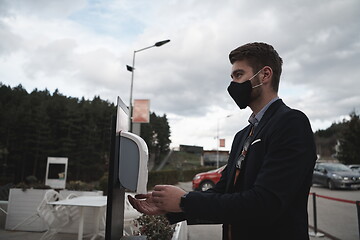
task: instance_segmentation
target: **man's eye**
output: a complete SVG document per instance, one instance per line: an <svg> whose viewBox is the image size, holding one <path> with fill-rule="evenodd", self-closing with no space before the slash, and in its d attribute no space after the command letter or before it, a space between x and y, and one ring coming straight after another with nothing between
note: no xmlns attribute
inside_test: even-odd
<svg viewBox="0 0 360 240"><path fill-rule="evenodd" d="M233 74L233 78L237 79L241 77L242 75L242 73L238 72Z"/></svg>

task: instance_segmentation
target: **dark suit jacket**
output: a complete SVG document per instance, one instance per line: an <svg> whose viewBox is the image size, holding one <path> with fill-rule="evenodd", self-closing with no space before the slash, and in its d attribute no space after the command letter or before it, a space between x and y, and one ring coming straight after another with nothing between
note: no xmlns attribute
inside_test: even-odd
<svg viewBox="0 0 360 240"><path fill-rule="evenodd" d="M313 134L308 118L301 111L290 109L279 99L272 104L267 110L256 128L236 185L234 187L235 163L239 156L245 139L249 134L250 126L246 127L235 135L227 166L224 170L221 178L214 188L204 192L191 192L187 195L184 205L185 213L171 213L167 215L171 223L187 219L188 224L211 223L223 223L223 239L228 239L229 225L231 225L232 239L302 239L309 239L308 232L308 225L307 204L313 169L316 159L316 153Z"/></svg>

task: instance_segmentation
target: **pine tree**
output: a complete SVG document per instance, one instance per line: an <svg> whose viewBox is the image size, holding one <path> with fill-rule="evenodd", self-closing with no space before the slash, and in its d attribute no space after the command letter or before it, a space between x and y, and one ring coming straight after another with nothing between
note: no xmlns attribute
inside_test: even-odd
<svg viewBox="0 0 360 240"><path fill-rule="evenodd" d="M171 142L170 137L170 127L167 118L165 114L161 117L157 116L154 112L150 114L150 122L146 124L142 124L141 129L141 136L144 140L149 148L149 152L150 158L155 159L155 163L160 163L161 159L169 150L169 146Z"/></svg>
<svg viewBox="0 0 360 240"><path fill-rule="evenodd" d="M341 135L339 150L338 155L339 160L343 162L345 164L360 164L360 122L359 115L358 115L354 112L353 111L350 115L350 120L345 122L345 127Z"/></svg>

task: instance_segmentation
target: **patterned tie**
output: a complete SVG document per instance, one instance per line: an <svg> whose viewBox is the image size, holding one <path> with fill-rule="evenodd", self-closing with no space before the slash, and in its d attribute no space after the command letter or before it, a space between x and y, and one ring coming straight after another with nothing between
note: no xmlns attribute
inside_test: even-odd
<svg viewBox="0 0 360 240"><path fill-rule="evenodd" d="M250 132L245 141L240 155L236 163L236 169L234 181L234 186L236 183L237 179L240 172L241 166L245 158L249 147L251 142L254 130L254 125L251 125L251 129ZM228 240L232 240L232 224L229 224L228 227Z"/></svg>
<svg viewBox="0 0 360 240"><path fill-rule="evenodd" d="M236 171L234 181L234 186L236 182L239 174L240 172L241 166L245 158L249 147L251 142L254 130L254 125L252 125L251 128L250 132L245 141L240 155L236 163Z"/></svg>

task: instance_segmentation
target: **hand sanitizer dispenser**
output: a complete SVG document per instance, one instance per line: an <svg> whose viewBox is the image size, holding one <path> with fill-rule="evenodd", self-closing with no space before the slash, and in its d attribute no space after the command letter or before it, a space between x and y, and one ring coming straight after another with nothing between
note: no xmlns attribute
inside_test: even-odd
<svg viewBox="0 0 360 240"><path fill-rule="evenodd" d="M120 131L119 138L120 136L119 146L120 144L119 153L119 180L121 185L125 188L139 194L141 193L143 194L147 193L147 189L148 171L147 167L148 159L148 149L146 144L144 140L140 137L132 133L125 131Z"/></svg>

